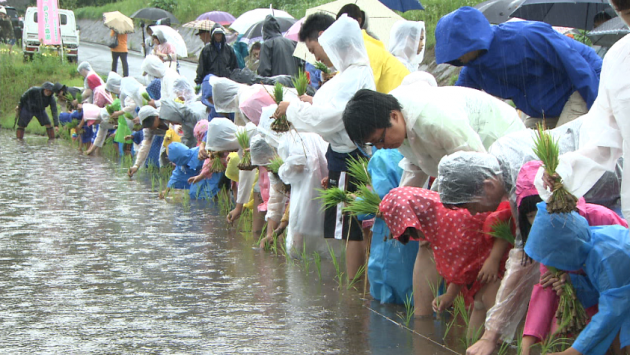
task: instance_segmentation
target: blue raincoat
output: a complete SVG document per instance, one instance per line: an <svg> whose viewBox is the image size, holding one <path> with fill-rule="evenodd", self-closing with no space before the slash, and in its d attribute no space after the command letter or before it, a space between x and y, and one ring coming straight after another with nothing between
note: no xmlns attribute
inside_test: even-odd
<svg viewBox="0 0 630 355"><path fill-rule="evenodd" d="M570 95L577 90L590 108L597 96L602 60L591 48L557 32L549 24L527 21L505 23L498 25L491 25L479 10L469 7L463 7L439 19L435 32L436 40L435 52L437 64L446 63L461 66L460 57L469 52L481 49L482 53L478 58L467 63L460 73L457 85L480 89L494 96L512 100L521 111L533 117L559 117Z"/></svg>
<svg viewBox="0 0 630 355"><path fill-rule="evenodd" d="M622 348L630 344L630 272L630 238L628 229L620 226L609 226L589 227L587 221L577 213L565 214L548 214L545 203L539 203L537 215L525 247L525 252L536 261L560 270L573 271L582 269L597 295L599 312L592 317L591 321L579 335L571 347L583 354L594 355L603 355L610 346L617 335L621 332L620 339ZM575 282L573 276L570 281ZM577 288L582 284L576 284Z"/></svg>
<svg viewBox="0 0 630 355"><path fill-rule="evenodd" d="M390 230L382 219L376 217L372 230L373 234L368 269L368 277L370 281L370 294L382 303L391 303L404 304L406 297L411 297L413 290L413 269L419 246L418 242L412 241L405 245L393 239L383 240L390 235ZM374 153L368 165L368 171L371 177L374 189L382 199L391 189L397 187L403 172L397 163L404 157L397 149L379 149Z"/></svg>
<svg viewBox="0 0 630 355"><path fill-rule="evenodd" d="M208 74L203 80L201 85L202 97L202 103L211 110L208 116L208 121L211 121L215 117L223 117L221 114L217 113L213 104L213 103L208 100L213 96L212 90L212 86L209 82L210 77L215 76L212 74ZM234 114L230 113L228 118L234 121Z"/></svg>
<svg viewBox="0 0 630 355"><path fill-rule="evenodd" d="M198 159L198 155L199 147L189 148L183 144L178 142L174 142L169 145L168 152L168 156L170 161L176 164L176 168L173 171L170 179L167 185L168 188L183 189L189 189L190 199L212 199L219 191L219 182L223 174L213 174L211 178L203 180L192 185L188 183L188 179L200 174L203 166L203 161Z"/></svg>

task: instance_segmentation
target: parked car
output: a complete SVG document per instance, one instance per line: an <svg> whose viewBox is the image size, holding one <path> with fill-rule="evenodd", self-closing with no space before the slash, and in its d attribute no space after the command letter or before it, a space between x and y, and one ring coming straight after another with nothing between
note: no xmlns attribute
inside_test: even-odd
<svg viewBox="0 0 630 355"><path fill-rule="evenodd" d="M74 14L72 10L59 9L60 24L61 30L61 37L65 53L70 61L78 62L79 33ZM37 7L28 7L24 17L24 27L22 37L22 47L26 58L32 57L33 54L39 50L40 43L38 29Z"/></svg>

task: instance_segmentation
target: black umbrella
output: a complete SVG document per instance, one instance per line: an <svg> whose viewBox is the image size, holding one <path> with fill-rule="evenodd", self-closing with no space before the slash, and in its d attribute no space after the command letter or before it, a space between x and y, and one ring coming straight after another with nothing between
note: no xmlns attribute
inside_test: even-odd
<svg viewBox="0 0 630 355"><path fill-rule="evenodd" d="M511 13L519 7L524 0L489 0L479 4L474 7L482 12L489 22L493 24L499 24L508 21Z"/></svg>
<svg viewBox="0 0 630 355"><path fill-rule="evenodd" d="M172 23L178 24L180 23L175 16L171 13L165 10L153 7L144 8L137 11L131 15L131 18L155 21L165 18L169 18Z"/></svg>
<svg viewBox="0 0 630 355"><path fill-rule="evenodd" d="M612 10L607 0L525 0L518 9L516 9L509 17L515 17L533 21L539 21L547 23L553 26L567 27L586 30L592 30L595 16L602 11L612 11Z"/></svg>
<svg viewBox="0 0 630 355"><path fill-rule="evenodd" d="M598 45L604 47L610 47L620 39L629 33L630 33L630 30L623 20L619 17L615 17L607 21L600 26L593 30L587 33L587 37L591 40L593 45Z"/></svg>
<svg viewBox="0 0 630 355"><path fill-rule="evenodd" d="M256 23L251 26L243 35L243 39L249 39L247 40L261 39L263 36L262 31L264 20ZM275 18L278 23L280 27L280 31L283 33L287 31L294 23L299 20L289 18L277 17Z"/></svg>

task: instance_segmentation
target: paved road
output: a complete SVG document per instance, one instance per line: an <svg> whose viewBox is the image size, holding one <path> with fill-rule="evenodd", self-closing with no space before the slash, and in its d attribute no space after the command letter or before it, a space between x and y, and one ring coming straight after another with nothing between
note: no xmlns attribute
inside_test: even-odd
<svg viewBox="0 0 630 355"><path fill-rule="evenodd" d="M79 48L79 61L86 61L90 63L95 71L102 75L106 76L111 70L112 59L109 47L108 46L82 42ZM141 65L144 58L141 53L135 52L129 52L128 57L129 70L130 74L142 83L144 83L141 70ZM197 64L188 62L180 61L180 73L192 82L195 80ZM118 73L122 75L122 65L119 60L118 67Z"/></svg>

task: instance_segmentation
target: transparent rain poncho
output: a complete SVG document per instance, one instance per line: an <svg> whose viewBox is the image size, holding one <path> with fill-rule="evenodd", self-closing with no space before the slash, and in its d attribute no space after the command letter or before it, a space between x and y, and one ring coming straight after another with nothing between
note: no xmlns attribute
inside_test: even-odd
<svg viewBox="0 0 630 355"><path fill-rule="evenodd" d="M239 90L248 85L238 83L226 78L213 76L209 79L209 83L212 85L213 91L213 100L216 111L220 113L234 113L238 111L239 103Z"/></svg>
<svg viewBox="0 0 630 355"><path fill-rule="evenodd" d="M243 100L239 99L239 109L251 122L257 125L259 124L261 117L262 111L265 107L276 104L270 93L264 86L260 85L252 85L251 90L247 90L248 97L244 97Z"/></svg>
<svg viewBox="0 0 630 355"><path fill-rule="evenodd" d="M321 200L315 198L319 196L317 189L321 189L321 180L328 175L327 162L325 156L328 144L318 135L313 133L299 133L292 131L284 135L278 149L278 153L284 162L279 171L279 175L283 182L291 185L290 217L286 242L286 250L295 255L303 251L304 246L308 255L316 251L323 255L327 253L327 244L323 237L324 229L324 213L322 207Z"/></svg>
<svg viewBox="0 0 630 355"><path fill-rule="evenodd" d="M122 77L118 74L114 72L110 72L108 75L107 80L105 84L105 89L110 92L119 95L121 91L121 89Z"/></svg>
<svg viewBox="0 0 630 355"><path fill-rule="evenodd" d="M411 73L416 72L424 57L426 37L424 21L417 21L419 22L402 20L395 23L390 32L389 47L389 52L402 62ZM423 46L419 54L418 48L422 39Z"/></svg>
<svg viewBox="0 0 630 355"><path fill-rule="evenodd" d="M427 72L421 71L417 71L411 73L404 78L400 86L415 85L423 85L421 84L427 85L431 87L438 87L437 81L433 75Z"/></svg>
<svg viewBox="0 0 630 355"><path fill-rule="evenodd" d="M174 80L172 88L173 94L174 97L182 99L187 104L196 101L197 97L194 87L191 82L184 77L180 76L180 77Z"/></svg>
<svg viewBox="0 0 630 355"><path fill-rule="evenodd" d="M155 55L147 55L143 61L141 67L141 71L145 73L149 76L150 81L156 78L161 78L165 75L167 68L163 62Z"/></svg>
<svg viewBox="0 0 630 355"><path fill-rule="evenodd" d="M373 76L362 33L356 21L349 18L344 14L320 36L318 40L334 66L341 72L321 87L313 97L313 104L296 101L291 103L287 110L287 118L293 125L295 129L301 132L313 132L321 135L323 139L331 144L332 150L339 153L348 153L356 150L356 145L352 142L347 134L341 117L348 102L359 89L376 89Z"/></svg>
<svg viewBox="0 0 630 355"><path fill-rule="evenodd" d="M250 139L250 144L251 164L259 166L264 166L268 165L271 160L276 156L276 152L265 140L261 135L257 135Z"/></svg>
<svg viewBox="0 0 630 355"><path fill-rule="evenodd" d="M260 121L257 127L259 133L265 140L268 144L277 149L279 145L281 139L285 132L277 132L271 129L271 125L273 122L272 116L277 108L277 104L273 104L262 109Z"/></svg>
<svg viewBox="0 0 630 355"><path fill-rule="evenodd" d="M122 79L121 83L120 100L125 112L129 112L135 117L137 116L136 107L142 107L143 99L142 94L146 92L143 85L136 80L135 78L131 77L126 77Z"/></svg>

